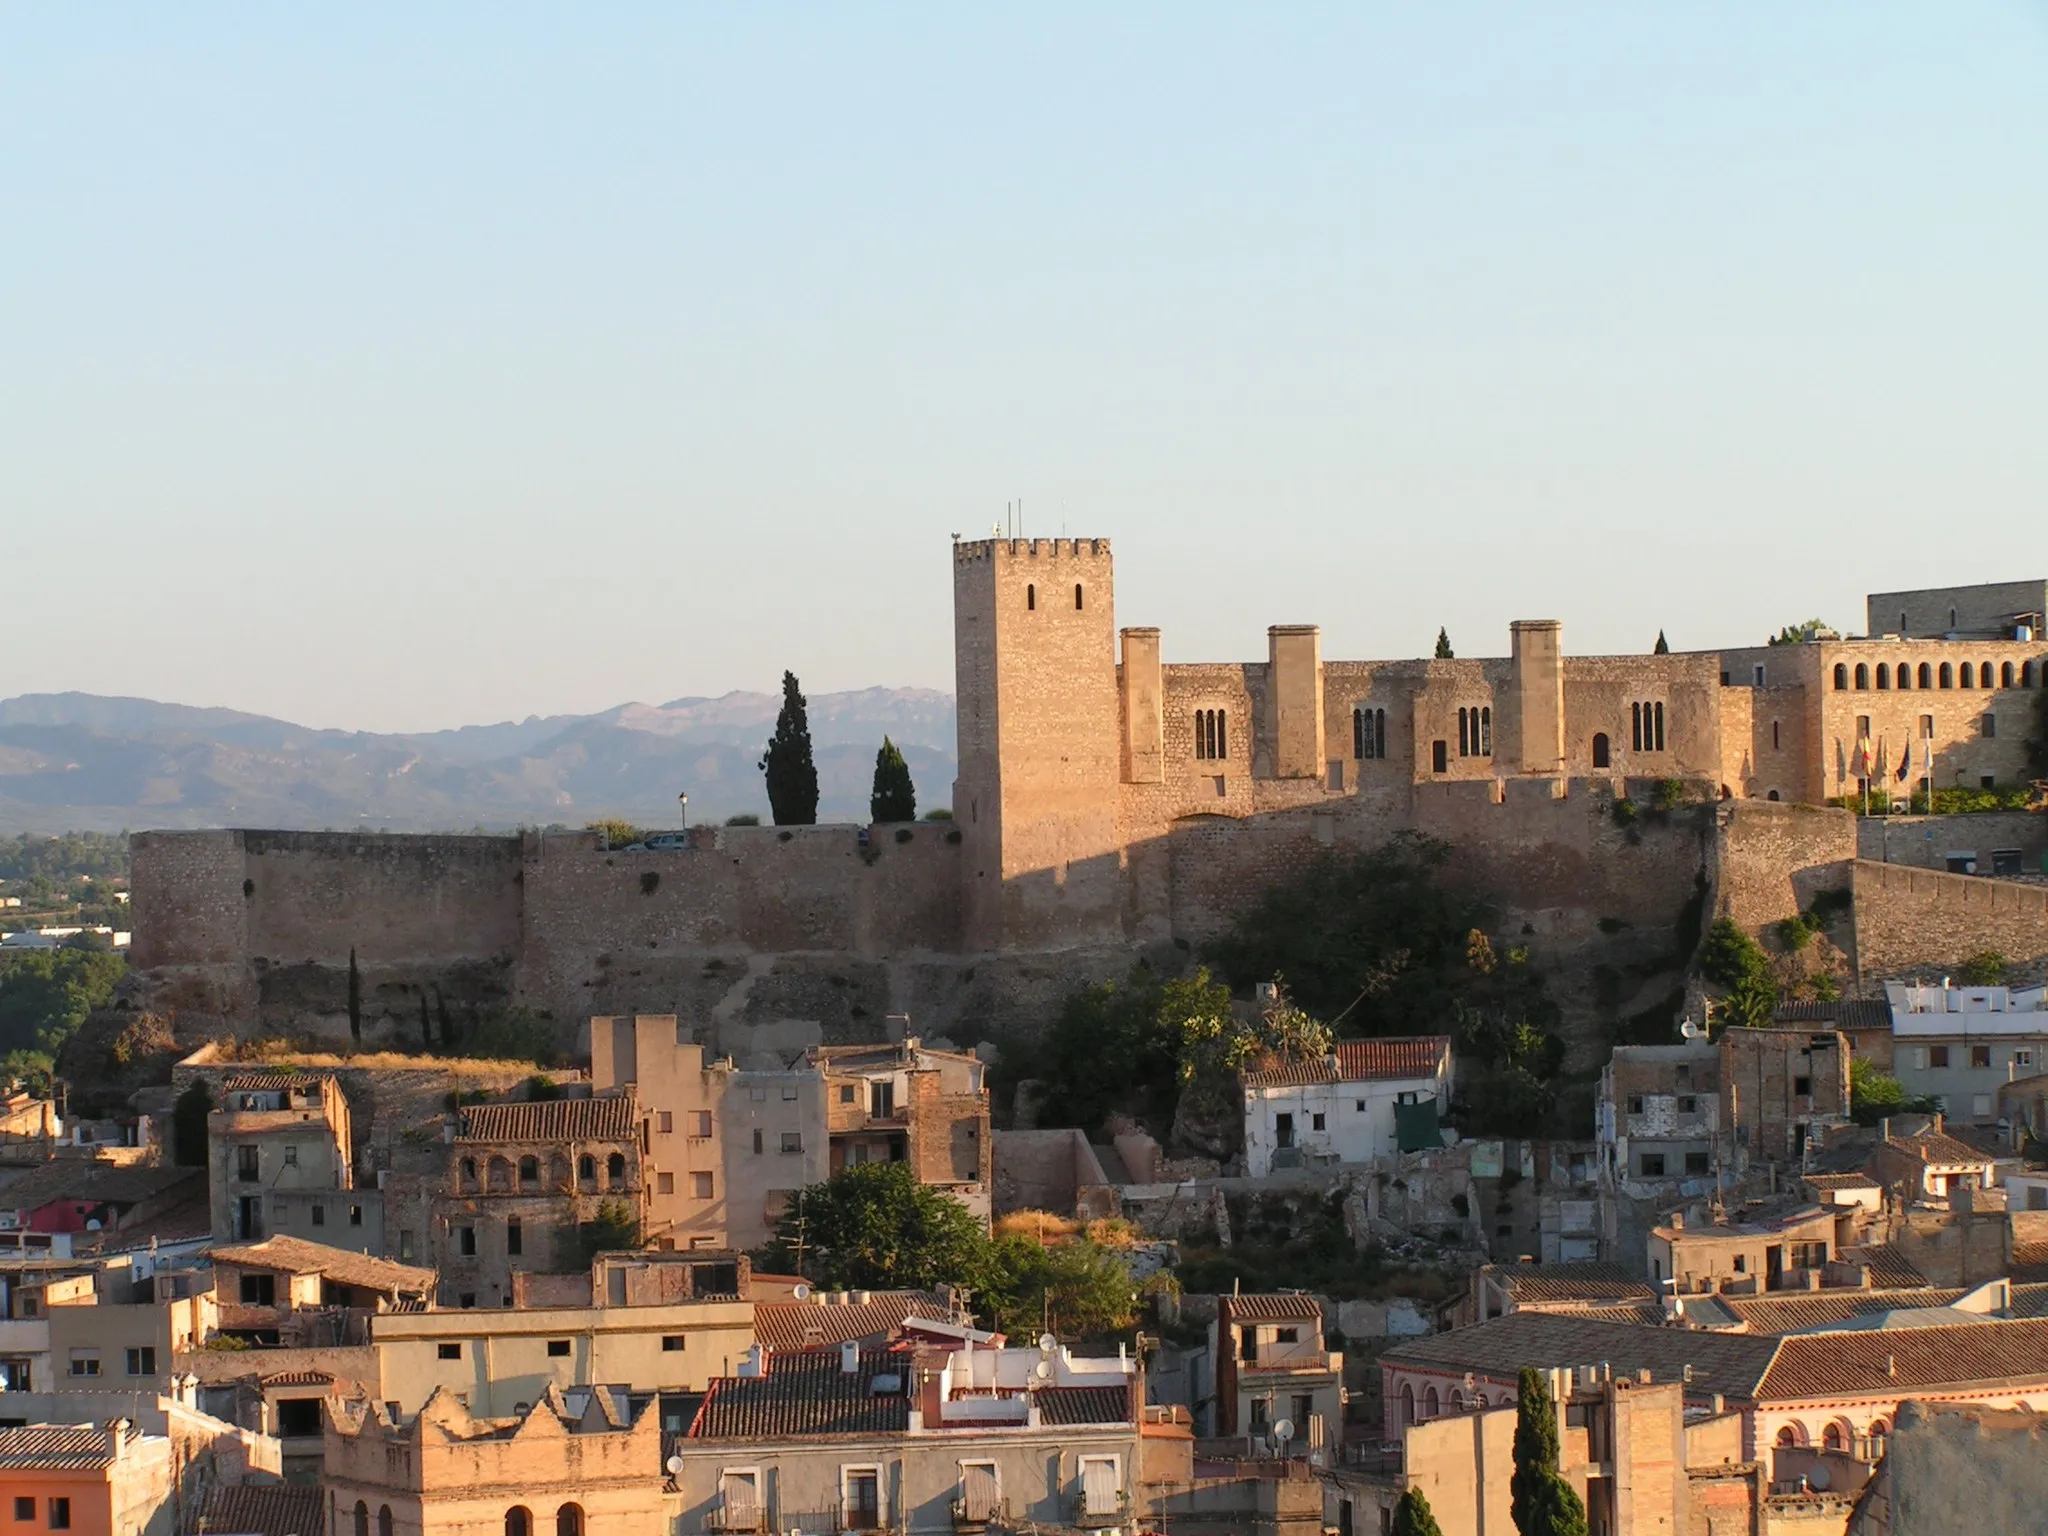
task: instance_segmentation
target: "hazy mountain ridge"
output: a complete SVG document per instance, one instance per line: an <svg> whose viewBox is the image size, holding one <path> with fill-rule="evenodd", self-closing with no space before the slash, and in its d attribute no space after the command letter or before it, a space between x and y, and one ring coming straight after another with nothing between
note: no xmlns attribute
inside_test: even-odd
<svg viewBox="0 0 2048 1536"><path fill-rule="evenodd" d="M630 702L592 715L539 717L423 733L389 734L318 729L239 711L73 693L0 699L0 832L223 826L445 830L583 821L613 814L651 827L677 824L677 793L687 789L692 822L768 810L757 763L780 705L778 695L737 691L714 698L683 697L658 706ZM821 819L865 820L875 752L886 733L905 750L922 809L948 804L954 772L955 711L952 696L935 690L874 688L811 697L809 711L820 777Z"/></svg>

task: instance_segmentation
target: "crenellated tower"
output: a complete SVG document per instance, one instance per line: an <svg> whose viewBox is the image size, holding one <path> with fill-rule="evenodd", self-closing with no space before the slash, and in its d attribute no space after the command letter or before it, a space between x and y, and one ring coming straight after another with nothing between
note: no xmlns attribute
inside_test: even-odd
<svg viewBox="0 0 2048 1536"><path fill-rule="evenodd" d="M953 547L959 767L952 806L968 857L963 861L965 928L969 947L1056 947L1121 937L1121 859L1118 810L1124 739L1116 666L1112 559L1108 539L1013 539L960 542Z"/></svg>

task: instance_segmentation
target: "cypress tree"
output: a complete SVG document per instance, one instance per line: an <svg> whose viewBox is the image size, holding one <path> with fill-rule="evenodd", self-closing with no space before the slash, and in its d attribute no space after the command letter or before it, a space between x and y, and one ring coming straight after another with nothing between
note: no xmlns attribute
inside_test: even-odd
<svg viewBox="0 0 2048 1536"><path fill-rule="evenodd" d="M1670 648L1665 633L1660 629L1657 639L1653 648L1653 654L1666 655L1670 653Z"/></svg>
<svg viewBox="0 0 2048 1536"><path fill-rule="evenodd" d="M1412 1488L1403 1493L1394 1510L1391 1529L1392 1536L1443 1536L1425 1495L1419 1490Z"/></svg>
<svg viewBox="0 0 2048 1536"><path fill-rule="evenodd" d="M362 1000L361 977L357 961L356 951L353 946L350 951L347 990L347 1005L350 1031L353 1040L359 1044L362 1038Z"/></svg>
<svg viewBox="0 0 2048 1536"><path fill-rule="evenodd" d="M887 735L877 755L870 804L872 821L878 823L915 821L916 813L914 787L906 760Z"/></svg>
<svg viewBox="0 0 2048 1536"><path fill-rule="evenodd" d="M1447 635L1447 628L1441 627L1437 638L1434 653L1435 659L1454 659L1454 653Z"/></svg>
<svg viewBox="0 0 2048 1536"><path fill-rule="evenodd" d="M426 990L422 986L419 997L420 1013L421 1041L423 1048L431 1050L433 1043L431 1023L428 1007Z"/></svg>
<svg viewBox="0 0 2048 1536"><path fill-rule="evenodd" d="M783 682L783 701L773 735L760 761L774 822L778 825L813 825L817 820L818 783L807 719L806 702L794 673L785 671Z"/></svg>
<svg viewBox="0 0 2048 1536"><path fill-rule="evenodd" d="M1520 1373L1516 1429L1514 1434L1511 1515L1520 1536L1587 1536L1587 1517L1583 1503L1558 1471L1559 1450L1555 1408L1542 1373L1525 1366Z"/></svg>
<svg viewBox="0 0 2048 1536"><path fill-rule="evenodd" d="M439 1029L441 1047L445 1052L456 1044L456 1034L445 996L437 983L435 990L436 1011Z"/></svg>

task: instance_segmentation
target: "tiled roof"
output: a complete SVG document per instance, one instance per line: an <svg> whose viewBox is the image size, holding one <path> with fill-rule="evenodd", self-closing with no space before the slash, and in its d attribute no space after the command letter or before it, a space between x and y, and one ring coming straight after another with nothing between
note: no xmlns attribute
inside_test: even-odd
<svg viewBox="0 0 2048 1536"><path fill-rule="evenodd" d="M1890 1148L1930 1165L1980 1165L1993 1159L1989 1155L1946 1133L1929 1130L1910 1137L1891 1137L1887 1143Z"/></svg>
<svg viewBox="0 0 2048 1536"><path fill-rule="evenodd" d="M1654 1326L1663 1325L1664 1315L1661 1302L1653 1298L1629 1303L1606 1305L1575 1305L1564 1303L1551 1305L1551 1310L1568 1312L1572 1316L1599 1321Z"/></svg>
<svg viewBox="0 0 2048 1536"><path fill-rule="evenodd" d="M1500 1266L1494 1273L1506 1283L1511 1295L1518 1301L1543 1302L1570 1301L1617 1301L1656 1297L1657 1291L1635 1271L1621 1264L1606 1262L1579 1262L1542 1265Z"/></svg>
<svg viewBox="0 0 2048 1536"><path fill-rule="evenodd" d="M769 1354L765 1376L715 1378L688 1432L691 1439L755 1439L787 1436L906 1432L910 1405L905 1386L911 1360L905 1352L863 1351L856 1372L844 1372L838 1348ZM876 1391L877 1380L895 1382L895 1391Z"/></svg>
<svg viewBox="0 0 2048 1536"><path fill-rule="evenodd" d="M1777 1336L1828 1327L1856 1317L1903 1308L1947 1307L1964 1294L1963 1290L1915 1288L1904 1290L1845 1290L1752 1297L1726 1296L1719 1299L1755 1334Z"/></svg>
<svg viewBox="0 0 2048 1536"><path fill-rule="evenodd" d="M1268 1293L1264 1294L1236 1295L1226 1298L1231 1318L1240 1322L1320 1321L1322 1314L1320 1303L1313 1296L1297 1293Z"/></svg>
<svg viewBox="0 0 2048 1536"><path fill-rule="evenodd" d="M0 1468L27 1469L90 1469L108 1466L115 1457L111 1431L96 1425L59 1425L39 1424L0 1430Z"/></svg>
<svg viewBox="0 0 2048 1536"><path fill-rule="evenodd" d="M1127 1383L1112 1386L1042 1388L1035 1395L1043 1423L1053 1425L1077 1425L1131 1423L1131 1392Z"/></svg>
<svg viewBox="0 0 2048 1536"><path fill-rule="evenodd" d="M1930 1282L1894 1245L1882 1244L1842 1250L1836 1257L1843 1262L1864 1264L1867 1268L1872 1288L1897 1290L1927 1287Z"/></svg>
<svg viewBox="0 0 2048 1536"><path fill-rule="evenodd" d="M1293 1086L1323 1083L1434 1078L1452 1043L1449 1036L1424 1036L1345 1040L1335 1044L1334 1065L1330 1056L1289 1062L1273 1068L1244 1072L1243 1084L1255 1087Z"/></svg>
<svg viewBox="0 0 2048 1536"><path fill-rule="evenodd" d="M2015 1383L2048 1380L2048 1320L2031 1319L1879 1332L1836 1332L1788 1337L1778 1341L1777 1354L1759 1387L1757 1398L1770 1401L1805 1401L1825 1397L1899 1394L1983 1383Z"/></svg>
<svg viewBox="0 0 2048 1536"><path fill-rule="evenodd" d="M305 1369L279 1372L259 1378L258 1385L264 1389L284 1387L331 1386L337 1379L331 1374L321 1370Z"/></svg>
<svg viewBox="0 0 2048 1536"><path fill-rule="evenodd" d="M1880 1187L1877 1180L1864 1172L1834 1173L1816 1173L1801 1174L1802 1181L1816 1189L1827 1190L1856 1189L1872 1189Z"/></svg>
<svg viewBox="0 0 2048 1536"><path fill-rule="evenodd" d="M1682 1381L1691 1366L1693 1388L1699 1395L1718 1391L1735 1398L1749 1397L1769 1366L1779 1341L1771 1338L1589 1320L1573 1314L1520 1311L1485 1323L1402 1343L1379 1357L1383 1365L1481 1374L1511 1384L1524 1366L1546 1369L1605 1363L1611 1366L1617 1378L1649 1368L1656 1383Z"/></svg>
<svg viewBox="0 0 2048 1536"><path fill-rule="evenodd" d="M308 1072L271 1070L240 1074L226 1079L222 1086L222 1092L254 1091L259 1092L273 1092L288 1091L320 1080L316 1075Z"/></svg>
<svg viewBox="0 0 2048 1536"><path fill-rule="evenodd" d="M1841 1029L1889 1029L1892 1021L1889 1003L1883 1000L1846 1000L1833 1002L1782 1002L1774 1011L1774 1023L1825 1025Z"/></svg>
<svg viewBox="0 0 2048 1536"><path fill-rule="evenodd" d="M2009 1268L2010 1277L2016 1282L2035 1282L2048 1281L2048 1241L2014 1241L2012 1248L2012 1256Z"/></svg>
<svg viewBox="0 0 2048 1536"><path fill-rule="evenodd" d="M288 1235L276 1235L259 1242L216 1246L206 1251L216 1262L295 1274L317 1273L340 1284L388 1293L432 1291L435 1272L316 1243Z"/></svg>
<svg viewBox="0 0 2048 1536"><path fill-rule="evenodd" d="M458 1141L504 1142L621 1141L633 1137L633 1102L628 1096L615 1096L476 1105L462 1109Z"/></svg>
<svg viewBox="0 0 2048 1536"><path fill-rule="evenodd" d="M197 1191L205 1188L206 1170L194 1167L123 1166L94 1159L59 1158L40 1165L0 1190L0 1209L31 1210L62 1200L96 1204L106 1202L129 1205L158 1197L188 1182Z"/></svg>
<svg viewBox="0 0 2048 1536"><path fill-rule="evenodd" d="M757 1302L754 1307L754 1334L756 1341L774 1350L799 1350L806 1347L836 1346L849 1340L891 1339L911 1316L945 1321L951 1314L937 1296L915 1291L872 1292L867 1303L827 1304L816 1300Z"/></svg>
<svg viewBox="0 0 2048 1536"><path fill-rule="evenodd" d="M320 1485L252 1484L213 1487L197 1520L189 1527L190 1536L315 1536L323 1529L322 1493Z"/></svg>

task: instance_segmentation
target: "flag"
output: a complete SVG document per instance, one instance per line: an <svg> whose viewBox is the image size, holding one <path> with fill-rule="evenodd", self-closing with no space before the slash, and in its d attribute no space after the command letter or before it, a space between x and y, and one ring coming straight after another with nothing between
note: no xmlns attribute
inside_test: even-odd
<svg viewBox="0 0 2048 1536"><path fill-rule="evenodd" d="M1910 740L1902 750L1902 756L1895 774L1896 781L1904 783L1910 774L1911 757Z"/></svg>
<svg viewBox="0 0 2048 1536"><path fill-rule="evenodd" d="M1842 740L1837 737L1837 778L1838 784L1846 781L1847 775L1847 764Z"/></svg>
<svg viewBox="0 0 2048 1536"><path fill-rule="evenodd" d="M1856 776L1860 778L1867 778L1871 776L1871 744L1868 736L1860 736L1857 742L1853 763Z"/></svg>

